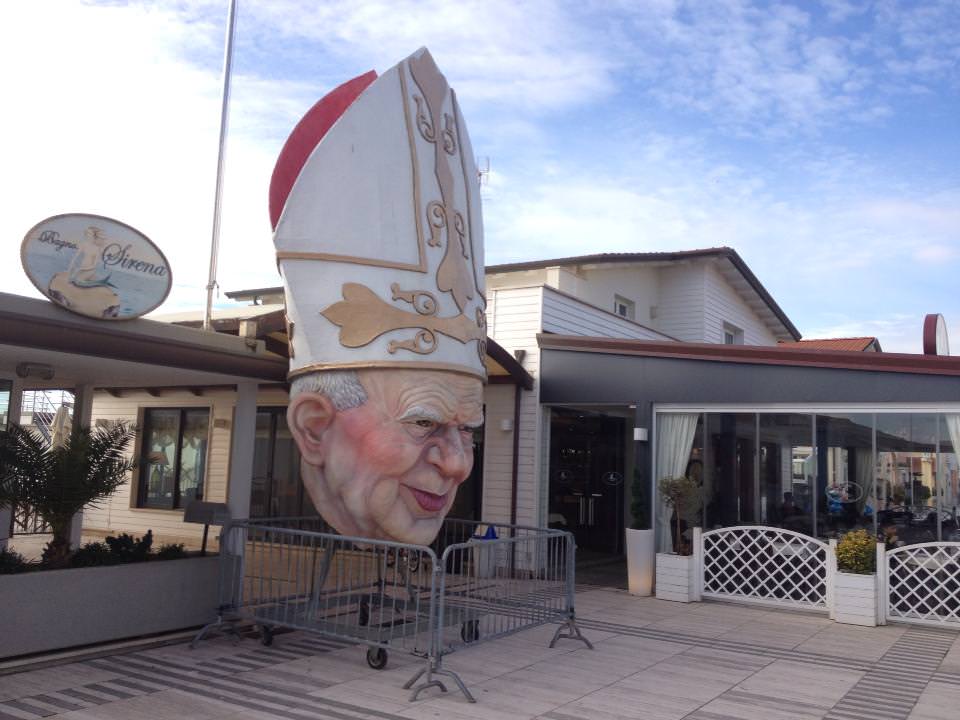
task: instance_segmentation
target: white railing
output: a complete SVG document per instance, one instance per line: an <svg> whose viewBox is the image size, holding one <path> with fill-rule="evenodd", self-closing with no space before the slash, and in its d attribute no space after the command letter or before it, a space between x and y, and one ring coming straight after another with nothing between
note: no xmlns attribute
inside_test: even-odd
<svg viewBox="0 0 960 720"><path fill-rule="evenodd" d="M885 561L879 565L883 574L881 582L886 589L886 616L889 620L937 626L960 627L960 542L933 542L906 546L887 551Z"/></svg>
<svg viewBox="0 0 960 720"><path fill-rule="evenodd" d="M801 609L829 611L832 606L832 582L835 571L835 555L826 543L798 532L767 526L737 526L703 532L695 546L702 597Z"/></svg>
<svg viewBox="0 0 960 720"><path fill-rule="evenodd" d="M864 589L854 590L854 598L846 597L843 611L839 612L835 595L842 590L849 595L849 588L837 588L836 540L826 543L801 533L768 526L739 526L693 533L697 588L690 599L703 598L827 612L840 621L861 624L885 624L890 621L960 629L960 542L930 542L885 550L882 544L877 545L875 589L864 596ZM858 603L863 604L863 618L851 621L849 610Z"/></svg>

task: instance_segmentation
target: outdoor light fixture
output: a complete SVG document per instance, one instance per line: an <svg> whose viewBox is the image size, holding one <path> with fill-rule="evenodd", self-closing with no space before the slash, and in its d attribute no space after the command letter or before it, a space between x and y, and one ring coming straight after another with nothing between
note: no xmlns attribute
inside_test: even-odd
<svg viewBox="0 0 960 720"><path fill-rule="evenodd" d="M53 367L47 364L39 363L22 362L17 364L15 368L16 375L21 378L26 378L31 377L43 380L51 380L54 376L55 372Z"/></svg>
<svg viewBox="0 0 960 720"><path fill-rule="evenodd" d="M635 427L633 433L634 441L643 442L648 441L648 432L647 428L643 427Z"/></svg>

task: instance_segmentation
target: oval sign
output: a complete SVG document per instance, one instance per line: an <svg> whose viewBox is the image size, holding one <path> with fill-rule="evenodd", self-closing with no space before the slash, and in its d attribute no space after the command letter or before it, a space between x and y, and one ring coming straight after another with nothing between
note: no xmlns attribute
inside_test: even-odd
<svg viewBox="0 0 960 720"><path fill-rule="evenodd" d="M53 302L73 312L96 319L123 320L139 317L158 307L168 295L172 286L172 275L168 261L156 245L139 231L117 220L97 215L76 213L52 216L37 224L26 234L21 247L21 259L24 270L37 289Z"/></svg>

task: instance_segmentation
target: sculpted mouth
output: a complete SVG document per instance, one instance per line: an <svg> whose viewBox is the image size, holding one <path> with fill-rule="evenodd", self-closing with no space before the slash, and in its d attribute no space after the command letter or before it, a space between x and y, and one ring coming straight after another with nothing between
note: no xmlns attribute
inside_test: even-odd
<svg viewBox="0 0 960 720"><path fill-rule="evenodd" d="M431 512L437 512L442 510L445 506L447 502L447 494L440 495L428 492L408 486L407 487L419 505L424 511Z"/></svg>

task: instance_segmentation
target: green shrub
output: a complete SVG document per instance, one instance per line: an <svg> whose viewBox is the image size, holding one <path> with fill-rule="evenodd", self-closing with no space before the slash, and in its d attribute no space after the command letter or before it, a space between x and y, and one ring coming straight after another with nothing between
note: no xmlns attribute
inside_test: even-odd
<svg viewBox="0 0 960 720"><path fill-rule="evenodd" d="M151 550L153 539L152 530L148 530L141 539L137 539L130 535L125 533L117 537L111 536L104 539L109 548L111 552L120 563L138 562L147 561Z"/></svg>
<svg viewBox="0 0 960 720"><path fill-rule="evenodd" d="M14 551L6 549L0 549L0 575L9 574L16 574L24 572L28 570L29 566L22 555Z"/></svg>
<svg viewBox="0 0 960 720"><path fill-rule="evenodd" d="M846 533L838 542L836 550L838 569L843 572L858 574L871 574L875 573L876 557L876 541L872 535L865 530L861 529Z"/></svg>
<svg viewBox="0 0 960 720"><path fill-rule="evenodd" d="M85 544L70 556L70 567L88 567L112 565L118 564L120 560L105 543L99 542L91 542Z"/></svg>
<svg viewBox="0 0 960 720"><path fill-rule="evenodd" d="M185 558L188 556L183 543L178 543L176 544L163 544L161 546L156 554L157 560L171 560Z"/></svg>
<svg viewBox="0 0 960 720"><path fill-rule="evenodd" d="M134 427L121 423L105 428L76 427L61 444L51 447L45 437L38 432L11 423L6 431L0 434L0 509L18 505L32 508L50 527L53 538L44 550L43 563L46 567L65 567L69 562L71 521L80 510L103 502L128 480L129 472L136 462L127 456L127 450L136 436Z"/></svg>

